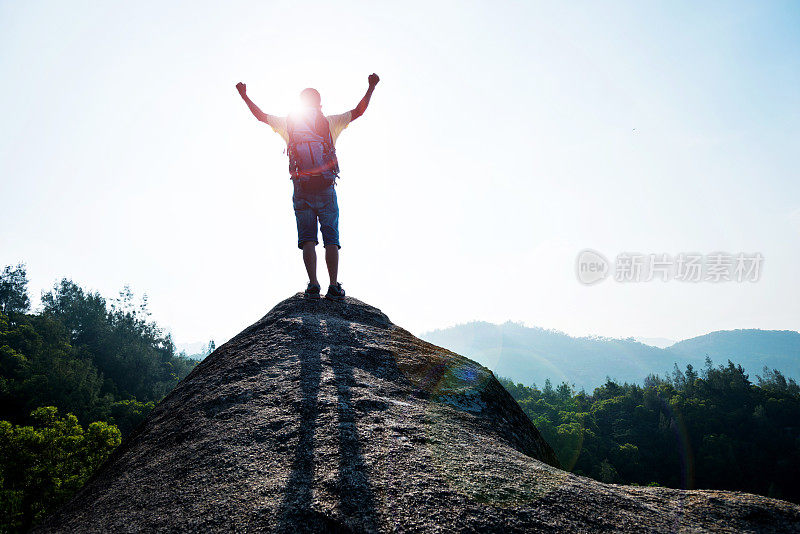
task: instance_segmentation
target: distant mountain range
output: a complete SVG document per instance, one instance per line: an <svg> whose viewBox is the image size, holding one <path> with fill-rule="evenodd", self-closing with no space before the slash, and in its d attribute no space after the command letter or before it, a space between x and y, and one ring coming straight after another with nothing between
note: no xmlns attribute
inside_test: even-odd
<svg viewBox="0 0 800 534"><path fill-rule="evenodd" d="M564 381L588 392L605 382L606 376L621 382L641 382L650 373L664 375L671 373L676 363L682 371L690 363L699 371L704 365L706 355L717 365L732 361L743 366L753 381L765 366L777 369L788 377L800 380L800 333L793 331L775 331L751 329L714 332L659 348L656 343L666 344L669 340L647 340L653 344L646 344L633 338L621 339L601 337L573 337L558 331L526 326L511 322L498 325L485 322L474 322L424 333L421 338L475 360L491 369L495 374L527 385L536 384L541 387L548 378L556 385Z"/></svg>
<svg viewBox="0 0 800 534"><path fill-rule="evenodd" d="M666 348L676 343L676 341L671 339L663 338L646 338L636 337L635 340L646 345L654 346L660 348Z"/></svg>

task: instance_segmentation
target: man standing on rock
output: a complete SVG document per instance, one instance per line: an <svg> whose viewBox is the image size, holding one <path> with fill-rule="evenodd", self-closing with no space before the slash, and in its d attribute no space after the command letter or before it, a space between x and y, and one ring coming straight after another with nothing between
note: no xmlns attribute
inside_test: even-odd
<svg viewBox="0 0 800 534"><path fill-rule="evenodd" d="M293 202L298 232L298 247L303 251L303 258L309 281L305 294L306 298L320 299L320 287L316 272L317 259L315 247L318 243L317 223L321 229L330 284L325 297L337 301L344 300L345 292L338 280L339 239L338 226L339 211L334 187L339 171L335 150L336 140L349 123L362 115L380 78L374 73L368 77L369 88L355 109L342 114L326 116L322 114L320 93L315 89L307 88L300 93L301 109L284 118L263 113L246 95L246 85L240 82L235 86L252 113L258 120L267 124L286 141L291 178L294 186Z"/></svg>

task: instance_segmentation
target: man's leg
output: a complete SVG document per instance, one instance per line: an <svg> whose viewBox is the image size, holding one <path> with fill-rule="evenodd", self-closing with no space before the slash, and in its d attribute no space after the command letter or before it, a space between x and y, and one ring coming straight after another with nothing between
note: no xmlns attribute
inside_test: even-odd
<svg viewBox="0 0 800 534"><path fill-rule="evenodd" d="M316 272L317 262L316 252L315 248L317 243L317 217L307 200L303 199L295 184L295 194L293 197L293 201L296 218L298 234L298 246L302 251L303 259L310 283L314 285L319 285Z"/></svg>
<svg viewBox="0 0 800 534"><path fill-rule="evenodd" d="M312 241L307 241L302 244L303 260L308 274L309 280L312 284L319 285L316 272L317 264L317 257L315 247L316 243ZM326 251L326 260L327 258L327 249Z"/></svg>
<svg viewBox="0 0 800 534"><path fill-rule="evenodd" d="M335 245L325 245L325 257L330 280L330 285L334 286L337 284L339 253L339 246L334 244Z"/></svg>

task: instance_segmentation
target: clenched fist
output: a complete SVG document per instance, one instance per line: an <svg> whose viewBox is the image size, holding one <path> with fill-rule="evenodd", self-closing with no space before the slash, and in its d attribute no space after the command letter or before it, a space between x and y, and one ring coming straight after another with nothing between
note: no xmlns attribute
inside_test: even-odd
<svg viewBox="0 0 800 534"><path fill-rule="evenodd" d="M241 96L244 97L246 94L246 84L245 84L241 82L237 83L236 88Z"/></svg>
<svg viewBox="0 0 800 534"><path fill-rule="evenodd" d="M372 73L368 78L369 85L374 87L374 85L375 87L380 80L380 79L378 75L374 73Z"/></svg>

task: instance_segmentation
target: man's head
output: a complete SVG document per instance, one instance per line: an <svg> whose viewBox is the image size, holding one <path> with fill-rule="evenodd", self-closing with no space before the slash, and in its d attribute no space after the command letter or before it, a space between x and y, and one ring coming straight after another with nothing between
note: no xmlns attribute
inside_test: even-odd
<svg viewBox="0 0 800 534"><path fill-rule="evenodd" d="M303 106L306 107L318 108L321 107L321 97L319 93L316 89L311 88L307 88L300 92L300 99Z"/></svg>

